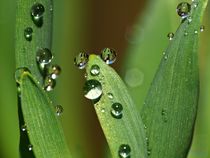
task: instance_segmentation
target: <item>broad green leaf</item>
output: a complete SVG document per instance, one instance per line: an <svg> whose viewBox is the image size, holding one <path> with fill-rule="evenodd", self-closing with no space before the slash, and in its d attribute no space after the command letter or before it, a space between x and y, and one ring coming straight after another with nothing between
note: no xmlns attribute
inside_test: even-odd
<svg viewBox="0 0 210 158"><path fill-rule="evenodd" d="M144 126L138 113L136 107L133 102L128 92L126 87L123 82L114 70L103 62L98 56L94 55L90 55L88 64L86 69L87 73L87 80L93 79L101 82L102 86L102 91L103 93L98 102L94 102L94 107L103 130L109 146L112 154L113 158L119 158L119 149L122 144L126 144L130 146L131 150L131 157L146 158L147 156L146 144L146 140L144 130ZM120 103L123 107L122 114L122 118L117 118L113 117L112 112L112 107L113 103ZM97 76L92 76L90 72L92 65L98 65L100 68L100 74Z"/></svg>
<svg viewBox="0 0 210 158"><path fill-rule="evenodd" d="M20 87L21 92L20 97L21 107L24 118L25 123L30 142L33 147L32 149L34 154L36 158L42 157L67 158L71 157L69 153L67 145L65 142L63 131L59 121L57 117L56 108L52 103L52 102L49 98L46 93L29 72L24 72L21 74Z"/></svg>
<svg viewBox="0 0 210 158"><path fill-rule="evenodd" d="M174 32L179 22L179 18L177 18L176 9L177 4L182 0L149 0L146 5L145 9L142 14L140 14L138 18L136 23L132 28L132 32L131 36L128 40L128 48L126 51L123 68L122 69L124 76L124 80L127 85L136 105L138 106L138 109L141 109L148 90L156 71L160 62L163 53L168 42L167 34L170 32Z"/></svg>
<svg viewBox="0 0 210 158"><path fill-rule="evenodd" d="M201 0L197 6L197 7L192 6L192 10L190 14L192 21L186 20L182 22L173 39L170 43L163 58L152 83L144 104L141 110L141 114L143 121L147 127L146 134L148 138L148 150L151 150L150 157L153 158L185 158L187 155L191 144L197 110L199 90L198 60L197 54L198 50L198 36L200 32L201 19L202 19L205 8L207 4L207 0Z"/></svg>

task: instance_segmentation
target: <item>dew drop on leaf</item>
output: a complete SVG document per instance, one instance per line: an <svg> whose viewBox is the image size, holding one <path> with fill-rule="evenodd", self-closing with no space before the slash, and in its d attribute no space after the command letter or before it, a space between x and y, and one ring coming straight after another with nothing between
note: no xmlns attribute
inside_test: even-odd
<svg viewBox="0 0 210 158"><path fill-rule="evenodd" d="M63 113L64 110L62 106L60 105L56 105L55 107L56 115L59 116Z"/></svg>
<svg viewBox="0 0 210 158"><path fill-rule="evenodd" d="M60 75L61 71L61 67L58 65L50 65L48 68L48 74L52 77L50 78L55 79Z"/></svg>
<svg viewBox="0 0 210 158"><path fill-rule="evenodd" d="M28 146L28 150L31 151L33 150L33 145L29 144Z"/></svg>
<svg viewBox="0 0 210 158"><path fill-rule="evenodd" d="M193 33L198 34L198 31L196 30L193 31L195 32Z"/></svg>
<svg viewBox="0 0 210 158"><path fill-rule="evenodd" d="M112 93L107 93L109 99L113 99L114 97Z"/></svg>
<svg viewBox="0 0 210 158"><path fill-rule="evenodd" d="M185 19L189 14L191 9L191 5L189 3L185 2L181 2L180 5L179 3L176 10L178 15L183 19Z"/></svg>
<svg viewBox="0 0 210 158"><path fill-rule="evenodd" d="M84 92L84 95L87 99L94 100L98 99L102 94L102 86L100 82L96 80L92 79L87 81L86 81L83 88Z"/></svg>
<svg viewBox="0 0 210 158"><path fill-rule="evenodd" d="M56 84L56 80L52 79L51 76L47 76L44 81L44 90L48 91L52 91L54 88Z"/></svg>
<svg viewBox="0 0 210 158"><path fill-rule="evenodd" d="M205 30L205 26L203 25L201 25L200 28L200 32L203 32Z"/></svg>
<svg viewBox="0 0 210 158"><path fill-rule="evenodd" d="M130 146L126 144L122 144L119 148L118 154L120 158L130 158L131 156L131 150Z"/></svg>
<svg viewBox="0 0 210 158"><path fill-rule="evenodd" d="M116 61L116 57L117 55L115 51L115 50L108 48L106 48L102 50L101 53L101 58L104 62L105 61L106 64L112 64Z"/></svg>
<svg viewBox="0 0 210 158"><path fill-rule="evenodd" d="M25 124L21 126L21 131L25 132L27 130L27 126Z"/></svg>
<svg viewBox="0 0 210 158"><path fill-rule="evenodd" d="M80 69L84 69L85 68L87 63L88 63L89 59L89 55L86 53L82 52L78 54L74 59L74 64Z"/></svg>
<svg viewBox="0 0 210 158"><path fill-rule="evenodd" d="M112 107L111 113L113 117L117 119L121 119L123 115L122 110L123 112L123 106L119 103L114 103L113 102Z"/></svg>
<svg viewBox="0 0 210 158"><path fill-rule="evenodd" d="M37 62L40 64L49 64L53 58L53 56L51 52L48 48L42 48L38 50L36 56Z"/></svg>
<svg viewBox="0 0 210 158"><path fill-rule="evenodd" d="M100 73L100 67L97 65L92 65L90 70L90 74L93 76L98 76Z"/></svg>
<svg viewBox="0 0 210 158"><path fill-rule="evenodd" d="M170 34L169 32L167 36L169 40L173 40L174 36L174 33L170 32Z"/></svg>
<svg viewBox="0 0 210 158"><path fill-rule="evenodd" d="M31 16L34 23L37 27L41 27L43 24L43 15L45 11L45 9L43 5L39 3L37 3L33 5L31 9Z"/></svg>
<svg viewBox="0 0 210 158"><path fill-rule="evenodd" d="M31 27L27 27L24 31L24 36L27 41L31 41L32 39L33 29Z"/></svg>

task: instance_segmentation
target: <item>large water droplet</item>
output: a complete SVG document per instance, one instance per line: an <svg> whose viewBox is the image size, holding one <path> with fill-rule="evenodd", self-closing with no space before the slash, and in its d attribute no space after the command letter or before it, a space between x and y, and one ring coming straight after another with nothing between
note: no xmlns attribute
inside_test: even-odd
<svg viewBox="0 0 210 158"><path fill-rule="evenodd" d="M205 26L203 25L201 25L200 28L200 32L203 32L205 30Z"/></svg>
<svg viewBox="0 0 210 158"><path fill-rule="evenodd" d="M21 131L25 132L27 130L27 126L25 124L21 126Z"/></svg>
<svg viewBox="0 0 210 158"><path fill-rule="evenodd" d="M100 82L96 80L92 79L87 81L86 81L84 86L83 88L84 92L84 96L89 99L94 100L98 99L102 94L102 86Z"/></svg>
<svg viewBox="0 0 210 158"><path fill-rule="evenodd" d="M60 116L63 112L64 109L63 108L61 105L56 105L55 108L57 117L58 116Z"/></svg>
<svg viewBox="0 0 210 158"><path fill-rule="evenodd" d="M131 153L131 149L129 145L125 144L122 144L119 148L119 149L118 153L120 158L130 158L131 154L129 153Z"/></svg>
<svg viewBox="0 0 210 158"><path fill-rule="evenodd" d="M100 73L100 67L97 65L92 65L90 70L90 74L93 76L98 76Z"/></svg>
<svg viewBox="0 0 210 158"><path fill-rule="evenodd" d="M173 40L174 36L174 33L170 32L170 34L169 32L167 36L169 40Z"/></svg>
<svg viewBox="0 0 210 158"><path fill-rule="evenodd" d="M49 64L53 58L52 54L50 50L46 48L42 48L38 50L37 53L37 54L36 58L38 63L41 64Z"/></svg>
<svg viewBox="0 0 210 158"><path fill-rule="evenodd" d="M102 50L101 55L101 59L107 63L105 64L111 64L115 62L117 54L116 54L115 50L108 48L106 48Z"/></svg>
<svg viewBox="0 0 210 158"><path fill-rule="evenodd" d="M33 29L31 27L27 27L24 31L24 36L27 41L31 41L32 39Z"/></svg>
<svg viewBox="0 0 210 158"><path fill-rule="evenodd" d="M28 146L28 150L31 151L33 150L33 145L29 144Z"/></svg>
<svg viewBox="0 0 210 158"><path fill-rule="evenodd" d="M123 112L123 106L119 103L114 103L113 105L112 103L112 108L111 113L113 117L117 119L121 119L123 115L122 110Z"/></svg>
<svg viewBox="0 0 210 158"><path fill-rule="evenodd" d="M31 9L31 16L34 23L37 27L41 27L43 24L43 15L45 11L45 9L43 5L39 3L37 3L33 5Z"/></svg>
<svg viewBox="0 0 210 158"><path fill-rule="evenodd" d="M74 59L74 64L80 69L84 69L86 65L89 60L89 55L86 53L82 52L78 54Z"/></svg>
<svg viewBox="0 0 210 158"><path fill-rule="evenodd" d="M190 4L186 2L183 2L178 5L176 10L178 15L183 19L185 19L189 14L191 9L191 5Z"/></svg>
<svg viewBox="0 0 210 158"><path fill-rule="evenodd" d="M50 65L48 68L48 74L52 77L50 78L55 79L60 75L61 71L61 67L58 65Z"/></svg>
<svg viewBox="0 0 210 158"><path fill-rule="evenodd" d="M28 68L24 67L19 67L21 68L17 68L15 72L15 79L18 84L20 84L22 75L25 73L30 73L30 70Z"/></svg>
<svg viewBox="0 0 210 158"><path fill-rule="evenodd" d="M47 76L44 81L44 90L48 91L52 91L54 88L56 84L56 80L52 79L51 76Z"/></svg>

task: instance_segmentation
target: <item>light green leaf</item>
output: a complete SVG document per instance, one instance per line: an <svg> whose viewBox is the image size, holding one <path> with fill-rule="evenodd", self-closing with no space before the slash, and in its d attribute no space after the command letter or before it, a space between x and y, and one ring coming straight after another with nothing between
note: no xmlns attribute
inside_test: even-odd
<svg viewBox="0 0 210 158"><path fill-rule="evenodd" d="M197 7L192 6L191 18L192 16L192 22L185 20L178 29L173 39L170 43L162 60L151 86L140 114L147 128L148 148L151 152L150 157L153 158L186 158L188 152L191 144L197 110L199 90L198 60L197 54L198 50L198 37L200 30L201 20L203 16L204 10L207 4L207 0L201 0L197 6Z"/></svg>
<svg viewBox="0 0 210 158"><path fill-rule="evenodd" d="M146 140L144 130L144 126L138 113L136 107L133 102L123 82L114 70L103 62L99 57L95 55L91 55L86 69L88 75L87 80L93 79L101 82L102 88L103 93L99 101L94 103L94 107L98 116L100 122L112 154L113 158L119 158L119 149L122 144L126 144L130 146L131 150L131 157L146 158L147 156L146 144ZM118 118L113 117L111 113L112 109L112 103L120 103L123 107L122 114L122 118ZM100 74L97 76L91 76L90 72L91 68L95 64L100 67ZM113 94L113 98L111 97L109 93Z"/></svg>

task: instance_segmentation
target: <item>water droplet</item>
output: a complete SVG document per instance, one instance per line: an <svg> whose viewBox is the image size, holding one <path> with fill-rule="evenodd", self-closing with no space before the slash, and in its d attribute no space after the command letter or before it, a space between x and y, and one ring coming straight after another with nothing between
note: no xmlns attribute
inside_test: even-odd
<svg viewBox="0 0 210 158"><path fill-rule="evenodd" d="M74 59L74 64L80 69L84 69L89 59L89 55L86 53L82 52L78 54Z"/></svg>
<svg viewBox="0 0 210 158"><path fill-rule="evenodd" d="M107 93L109 99L113 99L114 97L112 93Z"/></svg>
<svg viewBox="0 0 210 158"><path fill-rule="evenodd" d="M54 88L56 84L56 80L53 79L49 76L47 76L44 81L44 90L48 91L52 91Z"/></svg>
<svg viewBox="0 0 210 158"><path fill-rule="evenodd" d="M27 126L25 124L21 126L21 131L25 132L27 130Z"/></svg>
<svg viewBox="0 0 210 158"><path fill-rule="evenodd" d="M48 74L50 74L51 78L54 79L55 79L60 75L61 71L61 67L58 65L53 65L49 66L48 70Z"/></svg>
<svg viewBox="0 0 210 158"><path fill-rule="evenodd" d="M22 75L25 73L30 73L30 70L28 68L24 67L19 67L21 68L17 68L15 72L15 79L18 84L20 84Z"/></svg>
<svg viewBox="0 0 210 158"><path fill-rule="evenodd" d="M205 26L203 25L201 25L200 28L200 32L203 32L205 30Z"/></svg>
<svg viewBox="0 0 210 158"><path fill-rule="evenodd" d="M194 1L193 1L191 5L193 8L197 8L199 3Z"/></svg>
<svg viewBox="0 0 210 158"><path fill-rule="evenodd" d="M187 36L188 34L188 32L186 30L184 33L184 36Z"/></svg>
<svg viewBox="0 0 210 158"><path fill-rule="evenodd" d="M33 150L33 145L29 144L28 146L28 150L31 151Z"/></svg>
<svg viewBox="0 0 210 158"><path fill-rule="evenodd" d="M92 65L90 70L90 74L93 76L98 76L100 73L100 67L97 65Z"/></svg>
<svg viewBox="0 0 210 158"><path fill-rule="evenodd" d="M105 111L105 109L103 108L101 108L101 112L104 113Z"/></svg>
<svg viewBox="0 0 210 158"><path fill-rule="evenodd" d="M56 105L55 108L57 117L58 116L60 116L63 112L64 110L62 106L60 105Z"/></svg>
<svg viewBox="0 0 210 158"><path fill-rule="evenodd" d="M140 70L137 68L130 68L132 69L128 69L125 74L125 78L124 79L126 83L129 87L133 87L131 88L137 87L142 85L144 81L144 73Z"/></svg>
<svg viewBox="0 0 210 158"><path fill-rule="evenodd" d="M197 34L198 34L198 30L195 30L194 33Z"/></svg>
<svg viewBox="0 0 210 158"><path fill-rule="evenodd" d="M173 40L174 36L174 33L170 32L170 34L169 32L167 36L169 40Z"/></svg>
<svg viewBox="0 0 210 158"><path fill-rule="evenodd" d="M190 16L187 17L188 24L190 24L192 21L192 17Z"/></svg>
<svg viewBox="0 0 210 158"><path fill-rule="evenodd" d="M147 149L147 155L150 156L151 154L152 149L151 151L151 149Z"/></svg>
<svg viewBox="0 0 210 158"><path fill-rule="evenodd" d="M24 36L27 41L31 41L32 39L33 29L31 27L27 27L24 31Z"/></svg>
<svg viewBox="0 0 210 158"><path fill-rule="evenodd" d="M33 5L31 9L31 16L34 23L37 27L41 27L43 24L43 15L45 11L45 9L43 5L39 3L37 3Z"/></svg>
<svg viewBox="0 0 210 158"><path fill-rule="evenodd" d="M121 119L123 115L122 110L123 112L123 106L119 103L114 103L113 105L112 103L112 108L111 113L113 117L117 119Z"/></svg>
<svg viewBox="0 0 210 158"><path fill-rule="evenodd" d="M37 54L36 58L38 63L41 64L49 64L53 58L52 54L50 50L46 48L41 48L43 49L39 49L37 52Z"/></svg>
<svg viewBox="0 0 210 158"><path fill-rule="evenodd" d="M115 50L108 48L106 48L102 50L101 54L101 58L104 62L105 61L106 64L111 64L115 62L116 61L116 57L117 55L115 51Z"/></svg>
<svg viewBox="0 0 210 158"><path fill-rule="evenodd" d="M165 54L164 59L167 60L168 58L167 54L166 56Z"/></svg>
<svg viewBox="0 0 210 158"><path fill-rule="evenodd" d="M86 81L84 86L83 88L84 92L84 96L89 99L94 100L98 99L102 94L102 86L100 82L96 80L92 79L87 81Z"/></svg>
<svg viewBox="0 0 210 158"><path fill-rule="evenodd" d="M183 19L185 19L189 14L191 9L191 5L190 4L186 2L183 2L178 5L176 10L178 15Z"/></svg>
<svg viewBox="0 0 210 158"><path fill-rule="evenodd" d="M119 149L118 153L120 158L130 158L131 154L130 156L131 150L130 146L126 144L122 144L119 148Z"/></svg>

